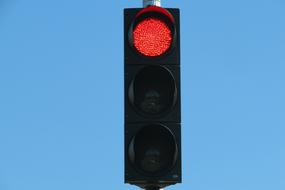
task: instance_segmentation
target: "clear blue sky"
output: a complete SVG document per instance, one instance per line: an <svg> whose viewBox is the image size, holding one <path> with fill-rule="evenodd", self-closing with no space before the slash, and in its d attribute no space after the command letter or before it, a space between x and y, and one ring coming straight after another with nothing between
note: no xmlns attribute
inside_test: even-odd
<svg viewBox="0 0 285 190"><path fill-rule="evenodd" d="M123 7L141 7L142 0L122 1L90 0L51 0L47 1L31 0L0 0L0 190L134 190L139 188L123 184ZM163 6L181 8L181 21L183 128L183 184L167 188L172 190L285 190L285 10L285 2L281 0L241 0L237 1L221 0L189 0L171 1L163 0Z"/></svg>

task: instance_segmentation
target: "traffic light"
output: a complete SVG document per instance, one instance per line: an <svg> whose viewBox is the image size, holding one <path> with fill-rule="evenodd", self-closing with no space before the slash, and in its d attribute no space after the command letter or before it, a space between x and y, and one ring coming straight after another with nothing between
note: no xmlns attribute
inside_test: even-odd
<svg viewBox="0 0 285 190"><path fill-rule="evenodd" d="M125 182L144 188L156 187L160 188L177 183L181 183L181 118L180 85L180 62L179 9L170 8L166 9L155 6L149 6L145 8L132 8L124 10L124 69L125 101Z"/></svg>

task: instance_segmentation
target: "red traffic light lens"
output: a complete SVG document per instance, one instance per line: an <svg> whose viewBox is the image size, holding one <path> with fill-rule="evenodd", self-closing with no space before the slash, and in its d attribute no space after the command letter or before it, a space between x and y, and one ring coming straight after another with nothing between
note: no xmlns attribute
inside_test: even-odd
<svg viewBox="0 0 285 190"><path fill-rule="evenodd" d="M154 17L150 17L143 20L138 23L135 27L133 31L133 39L134 47L135 47L137 51L146 56L154 57L155 56L159 56L166 52L170 47L172 42L172 32L168 25L162 20Z"/></svg>

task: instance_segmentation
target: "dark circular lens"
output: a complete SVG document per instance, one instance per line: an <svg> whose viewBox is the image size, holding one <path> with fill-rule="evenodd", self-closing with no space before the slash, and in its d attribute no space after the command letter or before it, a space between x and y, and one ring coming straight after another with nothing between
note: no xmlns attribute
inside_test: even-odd
<svg viewBox="0 0 285 190"><path fill-rule="evenodd" d="M176 157L177 148L174 136L168 129L161 125L149 125L142 128L132 140L130 144L129 151L129 155L131 159L138 169L146 173L155 174L164 170L170 169L173 165L175 161Z"/></svg>
<svg viewBox="0 0 285 190"><path fill-rule="evenodd" d="M132 103L137 109L145 114L151 115L155 115L160 114L172 107L175 101L176 97L176 88L174 79L172 75L169 70L164 67L160 66L147 66L138 72L130 87L129 92L129 96Z"/></svg>

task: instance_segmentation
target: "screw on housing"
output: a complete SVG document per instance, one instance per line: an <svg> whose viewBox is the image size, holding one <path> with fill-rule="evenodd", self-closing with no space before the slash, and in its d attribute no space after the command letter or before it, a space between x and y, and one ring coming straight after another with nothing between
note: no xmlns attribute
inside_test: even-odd
<svg viewBox="0 0 285 190"><path fill-rule="evenodd" d="M160 7L161 5L161 0L143 0L143 7L153 6L157 6Z"/></svg>

